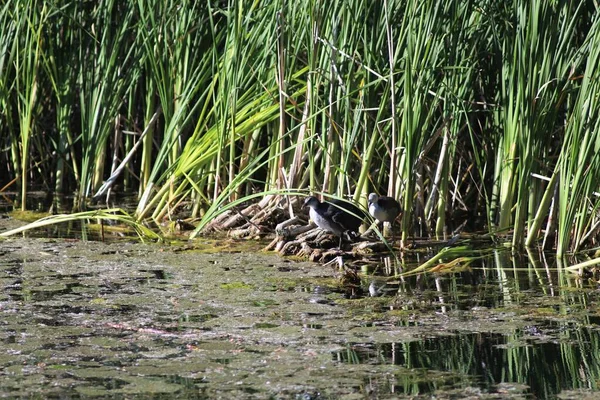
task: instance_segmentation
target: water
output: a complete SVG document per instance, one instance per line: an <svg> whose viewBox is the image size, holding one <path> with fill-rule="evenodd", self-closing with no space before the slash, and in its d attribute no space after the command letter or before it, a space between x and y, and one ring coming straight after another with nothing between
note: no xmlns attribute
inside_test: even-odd
<svg viewBox="0 0 600 400"><path fill-rule="evenodd" d="M335 360L352 365L394 366L393 378L388 380L387 391L408 395L432 393L476 391L480 393L515 394L531 395L536 398L551 398L565 389L595 387L599 371L587 365L593 348L588 340L598 335L597 330L584 327L553 326L549 325L542 330L538 327L517 331L512 335L481 333L448 332L449 336L428 338L407 342L383 343L349 343L346 349L334 353ZM569 337L569 331L575 331L583 337ZM552 336L561 330L564 335ZM369 385L368 379L364 384Z"/></svg>
<svg viewBox="0 0 600 400"><path fill-rule="evenodd" d="M393 278L389 262L374 266L375 275L363 273L352 293L340 286L339 271L307 262L297 262L259 252L260 244L206 239L184 245L146 245L131 241L101 242L23 237L0 241L0 392L4 397L47 398L109 397L114 398L289 398L294 399L419 398L594 398L600 378L599 292L596 280L558 271L549 264L500 252L459 273L417 275L406 279ZM369 296L371 285L376 296Z"/></svg>

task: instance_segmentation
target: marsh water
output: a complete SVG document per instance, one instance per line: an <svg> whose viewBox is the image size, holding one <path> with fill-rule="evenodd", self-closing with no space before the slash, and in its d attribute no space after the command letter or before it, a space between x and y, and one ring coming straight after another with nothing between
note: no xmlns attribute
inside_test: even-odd
<svg viewBox="0 0 600 400"><path fill-rule="evenodd" d="M501 250L457 273L427 274L401 279L388 278L394 267L373 264L360 273L361 283L350 291L339 283L339 268L297 261L260 251L261 243L208 239L180 244L143 244L133 240L105 242L70 239L14 237L0 242L0 395L11 398L108 398L338 399L573 398L600 398L600 339L599 312L600 292L594 278L558 271L543 260L534 261Z"/></svg>

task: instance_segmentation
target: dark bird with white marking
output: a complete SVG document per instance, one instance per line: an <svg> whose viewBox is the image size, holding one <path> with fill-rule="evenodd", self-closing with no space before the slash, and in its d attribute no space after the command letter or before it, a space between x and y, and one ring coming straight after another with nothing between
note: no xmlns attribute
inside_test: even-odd
<svg viewBox="0 0 600 400"><path fill-rule="evenodd" d="M325 202L320 202L315 196L309 196L304 203L304 207L310 207L309 215L312 220L319 228L332 233L340 238L340 248L344 233L357 233L363 220L360 216L364 216L364 212L354 205L348 202L337 199Z"/></svg>

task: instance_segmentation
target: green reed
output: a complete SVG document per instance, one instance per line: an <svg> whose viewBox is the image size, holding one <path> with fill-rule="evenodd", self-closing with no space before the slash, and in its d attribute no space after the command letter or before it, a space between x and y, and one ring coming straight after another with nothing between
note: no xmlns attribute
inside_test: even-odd
<svg viewBox="0 0 600 400"><path fill-rule="evenodd" d="M7 173L0 174L1 187L18 180L23 208L29 187L42 185L50 191L76 193L80 210L114 171L124 171L111 184L122 191L139 192L136 218L168 219L184 211L193 218L215 218L229 202L256 200L261 192L323 192L366 204L366 195L372 191L397 197L406 209L401 227L403 241L414 235L442 238L466 220L470 229L486 230L516 246L533 246L556 235L558 254L591 246L600 232L594 183L598 178L598 16L593 2L457 0L387 0L383 2L302 0L297 2L154 2L150 0L82 2L20 0L1 7L0 22L0 156Z"/></svg>

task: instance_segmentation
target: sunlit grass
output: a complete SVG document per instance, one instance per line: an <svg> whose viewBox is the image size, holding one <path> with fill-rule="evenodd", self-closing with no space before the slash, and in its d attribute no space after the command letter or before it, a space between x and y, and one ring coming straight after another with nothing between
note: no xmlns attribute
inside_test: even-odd
<svg viewBox="0 0 600 400"><path fill-rule="evenodd" d="M141 240L154 240L152 241L162 240L161 236L141 223L135 220L135 218L123 210L118 208L112 209L90 211L68 214L63 214L46 216L26 225L0 233L0 237L9 237L20 233L29 231L53 225L75 221L113 221L129 227L136 233Z"/></svg>

